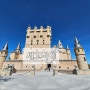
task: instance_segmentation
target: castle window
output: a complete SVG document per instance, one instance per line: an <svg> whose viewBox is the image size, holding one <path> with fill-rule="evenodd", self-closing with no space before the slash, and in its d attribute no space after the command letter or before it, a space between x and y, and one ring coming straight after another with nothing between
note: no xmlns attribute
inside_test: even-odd
<svg viewBox="0 0 90 90"><path fill-rule="evenodd" d="M80 52L79 48L78 51L79 52Z"/></svg>
<svg viewBox="0 0 90 90"><path fill-rule="evenodd" d="M86 58L84 56L84 61L86 61Z"/></svg>
<svg viewBox="0 0 90 90"><path fill-rule="evenodd" d="M48 38L50 35L47 35Z"/></svg>
<svg viewBox="0 0 90 90"><path fill-rule="evenodd" d="M27 66L26 67L27 69Z"/></svg>
<svg viewBox="0 0 90 90"><path fill-rule="evenodd" d="M69 67L66 68L69 69Z"/></svg>
<svg viewBox="0 0 90 90"><path fill-rule="evenodd" d="M45 32L47 32L47 30L42 31Z"/></svg>
<svg viewBox="0 0 90 90"><path fill-rule="evenodd" d="M26 37L29 38L29 36Z"/></svg>
<svg viewBox="0 0 90 90"><path fill-rule="evenodd" d="M61 68L61 66L58 67Z"/></svg>
<svg viewBox="0 0 90 90"><path fill-rule="evenodd" d="M35 31L30 31L30 33L33 33Z"/></svg>
<svg viewBox="0 0 90 90"><path fill-rule="evenodd" d="M36 36L33 37L36 38Z"/></svg>
<svg viewBox="0 0 90 90"><path fill-rule="evenodd" d="M40 40L37 40L37 45L39 41Z"/></svg>
<svg viewBox="0 0 90 90"><path fill-rule="evenodd" d="M44 37L42 36L44 35L40 35L40 38Z"/></svg>
<svg viewBox="0 0 90 90"><path fill-rule="evenodd" d="M45 39L44 41L43 39L43 45L44 43Z"/></svg>
<svg viewBox="0 0 90 90"><path fill-rule="evenodd" d="M41 31L37 31L35 32L39 32Z"/></svg>
<svg viewBox="0 0 90 90"><path fill-rule="evenodd" d="M39 42L39 40L36 41Z"/></svg>
<svg viewBox="0 0 90 90"><path fill-rule="evenodd" d="M31 44L32 46L32 43Z"/></svg>

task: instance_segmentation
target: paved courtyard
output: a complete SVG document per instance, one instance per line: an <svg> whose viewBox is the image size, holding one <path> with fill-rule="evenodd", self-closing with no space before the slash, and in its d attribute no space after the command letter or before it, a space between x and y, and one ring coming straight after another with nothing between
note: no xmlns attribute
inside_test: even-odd
<svg viewBox="0 0 90 90"><path fill-rule="evenodd" d="M29 73L21 73L13 74L13 75L8 77L4 77L0 76L0 90L90 90L90 76L88 75L80 75L76 76L78 75L63 74L59 73L58 75L54 76L52 74L52 70L51 72L47 72L43 71L41 72L37 72L34 78L34 76L33 76Z"/></svg>

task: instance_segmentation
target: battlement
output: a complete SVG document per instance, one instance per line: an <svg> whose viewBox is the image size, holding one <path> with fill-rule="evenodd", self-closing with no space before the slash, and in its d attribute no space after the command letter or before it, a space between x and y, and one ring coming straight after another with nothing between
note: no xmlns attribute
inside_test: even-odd
<svg viewBox="0 0 90 90"><path fill-rule="evenodd" d="M48 32L46 31L51 30L51 28L52 27L48 26L45 28L42 26L39 27L41 28L37 28L37 26L34 26L34 28L31 28L30 26L26 29L29 30L32 32L36 31L39 32L37 31L41 32L40 31L46 32L44 31Z"/></svg>
<svg viewBox="0 0 90 90"><path fill-rule="evenodd" d="M41 28L37 28L35 25L33 29L29 26L27 29L26 39L26 43L25 47L29 47L38 48L42 47L40 48L45 48L45 47L49 48L51 44L50 45L51 39L51 35L52 37L51 32L51 28L52 27L48 26L45 28L42 26L39 27Z"/></svg>

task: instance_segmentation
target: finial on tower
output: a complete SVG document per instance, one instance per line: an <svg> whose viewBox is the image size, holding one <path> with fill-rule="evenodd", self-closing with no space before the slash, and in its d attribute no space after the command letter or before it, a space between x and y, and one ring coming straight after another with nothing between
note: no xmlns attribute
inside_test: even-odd
<svg viewBox="0 0 90 90"><path fill-rule="evenodd" d="M29 24L27 29L31 29L30 24Z"/></svg>
<svg viewBox="0 0 90 90"><path fill-rule="evenodd" d="M66 48L68 50L69 49L68 44Z"/></svg>
<svg viewBox="0 0 90 90"><path fill-rule="evenodd" d="M37 29L37 26L34 26L34 29Z"/></svg>
<svg viewBox="0 0 90 90"><path fill-rule="evenodd" d="M16 50L20 50L20 43L19 43L16 49Z"/></svg>
<svg viewBox="0 0 90 90"><path fill-rule="evenodd" d="M40 26L41 29L43 29L43 26Z"/></svg>
<svg viewBox="0 0 90 90"><path fill-rule="evenodd" d="M63 46L60 40L59 39L57 47L59 48L63 48Z"/></svg>
<svg viewBox="0 0 90 90"><path fill-rule="evenodd" d="M82 47L79 42L77 38L75 36L75 40L74 47L77 48L82 48Z"/></svg>
<svg viewBox="0 0 90 90"><path fill-rule="evenodd" d="M8 44L7 42L3 48L3 50L8 50Z"/></svg>

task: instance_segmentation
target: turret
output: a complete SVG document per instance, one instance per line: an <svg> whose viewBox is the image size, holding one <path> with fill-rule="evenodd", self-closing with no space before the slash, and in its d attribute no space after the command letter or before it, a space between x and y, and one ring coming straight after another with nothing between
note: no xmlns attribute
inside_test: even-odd
<svg viewBox="0 0 90 90"><path fill-rule="evenodd" d="M70 60L71 60L71 53L69 48L67 44L66 50L67 54L67 59Z"/></svg>
<svg viewBox="0 0 90 90"><path fill-rule="evenodd" d="M4 62L5 62L8 52L8 43L6 43L2 50L0 52L0 68L1 70Z"/></svg>
<svg viewBox="0 0 90 90"><path fill-rule="evenodd" d="M14 59L17 60L18 60L21 52L20 47L20 42L17 46L17 47L14 53L16 53L14 55Z"/></svg>
<svg viewBox="0 0 90 90"><path fill-rule="evenodd" d="M20 50L21 52L20 47L20 42L17 46L17 47L15 51L16 53L20 54Z"/></svg>
<svg viewBox="0 0 90 90"><path fill-rule="evenodd" d="M60 40L58 42L57 48L62 49L63 49L63 46Z"/></svg>
<svg viewBox="0 0 90 90"><path fill-rule="evenodd" d="M43 26L40 26L40 33L41 37L40 35L41 38L43 34Z"/></svg>
<svg viewBox="0 0 90 90"><path fill-rule="evenodd" d="M27 33L26 37L29 38L30 33L31 29L30 24L27 29Z"/></svg>
<svg viewBox="0 0 90 90"><path fill-rule="evenodd" d="M37 26L34 26L34 34L36 37Z"/></svg>
<svg viewBox="0 0 90 90"><path fill-rule="evenodd" d="M76 56L78 68L81 69L88 69L88 65L86 60L85 53L83 48L80 44L80 43L76 37L75 37L74 50Z"/></svg>
<svg viewBox="0 0 90 90"><path fill-rule="evenodd" d="M47 35L50 36L51 36L51 27L49 26L47 26Z"/></svg>

